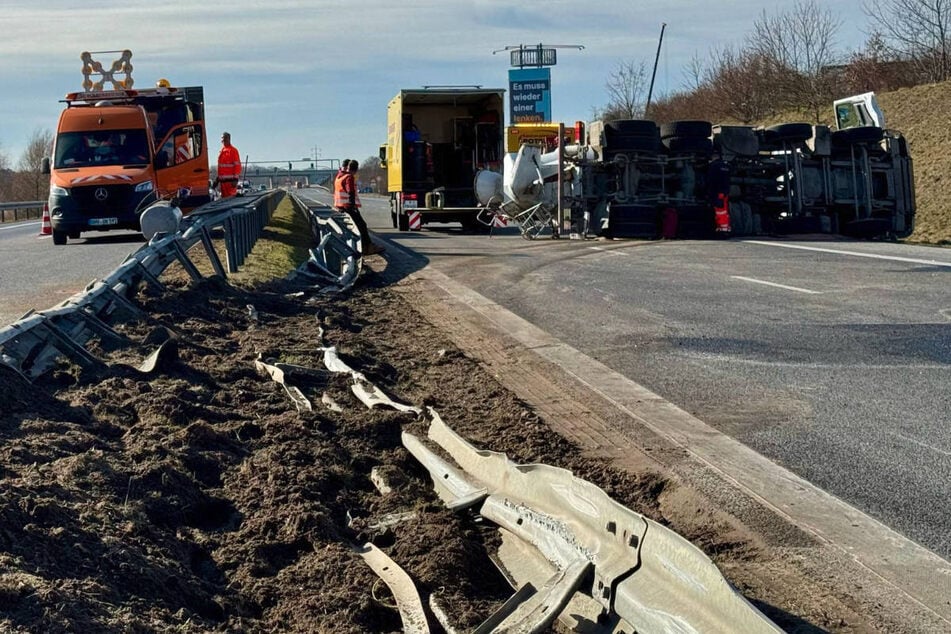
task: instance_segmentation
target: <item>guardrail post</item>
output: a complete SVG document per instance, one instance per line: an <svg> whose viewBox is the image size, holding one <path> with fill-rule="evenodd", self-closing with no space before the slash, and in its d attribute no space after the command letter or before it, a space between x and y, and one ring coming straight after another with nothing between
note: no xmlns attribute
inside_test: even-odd
<svg viewBox="0 0 951 634"><path fill-rule="evenodd" d="M225 236L225 243L228 268L228 273L236 273L238 270L238 265L236 261L235 228L235 218L229 217L224 220L223 225Z"/></svg>

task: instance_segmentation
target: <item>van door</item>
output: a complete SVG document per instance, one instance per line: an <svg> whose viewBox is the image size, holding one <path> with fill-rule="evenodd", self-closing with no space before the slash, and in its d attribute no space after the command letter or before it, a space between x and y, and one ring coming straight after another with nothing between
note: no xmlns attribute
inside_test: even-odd
<svg viewBox="0 0 951 634"><path fill-rule="evenodd" d="M156 150L155 165L158 194L162 198L180 197L182 210L187 212L210 201L209 192L209 171L206 138L203 126L199 123L190 122L173 127L168 133Z"/></svg>

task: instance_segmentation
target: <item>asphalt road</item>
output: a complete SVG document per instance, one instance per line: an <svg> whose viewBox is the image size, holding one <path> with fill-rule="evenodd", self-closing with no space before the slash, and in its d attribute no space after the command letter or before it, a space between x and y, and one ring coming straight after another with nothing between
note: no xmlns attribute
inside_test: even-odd
<svg viewBox="0 0 951 634"><path fill-rule="evenodd" d="M372 231L409 249L437 269L658 394L706 422L949 560L951 556L951 249L818 238L656 242L553 240L524 241L513 228L489 236L466 234L453 225L427 225L423 232L401 233L392 230L385 200L365 195L364 212ZM304 192L326 203L327 195Z"/></svg>
<svg viewBox="0 0 951 634"><path fill-rule="evenodd" d="M106 276L118 266L126 257L144 244L142 235L135 232L121 231L84 234L82 239L68 241L67 245L57 246L52 244L51 236L40 236L40 222L30 221L14 224L0 224L0 325L4 326L14 321L31 309L47 309L79 292L90 282Z"/></svg>

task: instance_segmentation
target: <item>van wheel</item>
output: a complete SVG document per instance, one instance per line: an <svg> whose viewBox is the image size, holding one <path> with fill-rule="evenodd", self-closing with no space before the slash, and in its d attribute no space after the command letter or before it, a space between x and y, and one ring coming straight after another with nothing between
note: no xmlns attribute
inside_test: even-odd
<svg viewBox="0 0 951 634"><path fill-rule="evenodd" d="M57 230L52 230L52 240L54 245L65 245L67 242L67 234L65 231Z"/></svg>

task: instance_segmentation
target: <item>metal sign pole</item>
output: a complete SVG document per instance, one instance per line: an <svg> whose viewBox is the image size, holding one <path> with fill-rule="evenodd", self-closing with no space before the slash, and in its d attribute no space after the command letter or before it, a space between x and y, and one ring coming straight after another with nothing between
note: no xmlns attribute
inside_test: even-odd
<svg viewBox="0 0 951 634"><path fill-rule="evenodd" d="M559 123L558 128L558 163L557 186L558 190L557 203L558 235L566 231L570 235L570 224L570 218L565 219L565 211L563 203L563 187L564 183L563 179L564 163L564 138L565 128L564 123Z"/></svg>

